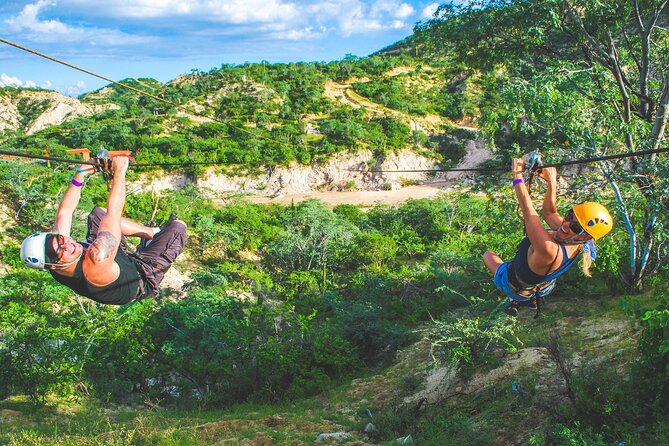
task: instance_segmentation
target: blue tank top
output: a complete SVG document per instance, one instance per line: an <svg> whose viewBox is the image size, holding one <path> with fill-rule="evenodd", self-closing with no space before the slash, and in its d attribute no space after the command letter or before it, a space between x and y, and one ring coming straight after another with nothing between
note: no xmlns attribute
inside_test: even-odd
<svg viewBox="0 0 669 446"><path fill-rule="evenodd" d="M84 277L82 264L84 255L83 254L75 268L74 275L71 277L60 275L53 270L49 270L54 279L60 283L70 288L78 294L89 298L102 304L121 305L131 302L138 295L140 275L134 261L125 253L119 248L114 260L119 265L120 271L119 277L113 282L104 286L96 286L88 282Z"/></svg>
<svg viewBox="0 0 669 446"><path fill-rule="evenodd" d="M563 254L563 258L559 267L549 275L540 275L531 270L528 263L528 251L531 243L528 237L525 237L519 245L513 263L513 269L518 280L524 285L535 285L551 281L563 274L571 268L580 254L580 250L571 260L564 245L559 245Z"/></svg>

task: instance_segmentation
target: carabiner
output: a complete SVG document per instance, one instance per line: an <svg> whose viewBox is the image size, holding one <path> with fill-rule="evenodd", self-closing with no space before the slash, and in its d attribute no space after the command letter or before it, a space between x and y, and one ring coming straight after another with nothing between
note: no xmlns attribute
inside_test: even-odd
<svg viewBox="0 0 669 446"><path fill-rule="evenodd" d="M103 147L97 152L96 158L100 165L99 169L102 174L104 179L108 182L112 180L113 174L111 169L112 165L112 159L111 155L109 151Z"/></svg>
<svg viewBox="0 0 669 446"><path fill-rule="evenodd" d="M536 149L522 157L525 159L525 166L526 170L533 173L537 170L540 169L543 164L542 162L541 155L539 152L539 149Z"/></svg>

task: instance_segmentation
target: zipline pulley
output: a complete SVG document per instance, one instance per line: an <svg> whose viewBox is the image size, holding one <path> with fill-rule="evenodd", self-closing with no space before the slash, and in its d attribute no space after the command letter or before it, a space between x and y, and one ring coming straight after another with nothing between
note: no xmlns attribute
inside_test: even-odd
<svg viewBox="0 0 669 446"><path fill-rule="evenodd" d="M107 185L108 191L111 191L113 184L113 174L112 165L114 156L125 156L129 157L131 161L135 161L130 151L126 150L122 151L110 151L101 146L101 148L97 153L95 157L96 161L100 164L95 168L100 171ZM126 203L124 204L123 213L125 212Z"/></svg>
<svg viewBox="0 0 669 446"><path fill-rule="evenodd" d="M540 170L543 165L539 149L535 149L535 150L526 154L522 158L525 160L526 182L532 180L536 172Z"/></svg>
<svg viewBox="0 0 669 446"><path fill-rule="evenodd" d="M108 184L111 188L111 183L113 179L113 172L112 167L113 157L118 156L124 156L129 157L131 161L134 161L132 154L129 150L114 151L110 151L101 146L101 149L96 153L95 159L99 165L95 168L102 173L104 179Z"/></svg>
<svg viewBox="0 0 669 446"><path fill-rule="evenodd" d="M112 164L112 159L111 155L109 151L103 147L96 154L95 158L100 164L98 168L97 168L101 173L104 179L108 184L112 181L113 177Z"/></svg>

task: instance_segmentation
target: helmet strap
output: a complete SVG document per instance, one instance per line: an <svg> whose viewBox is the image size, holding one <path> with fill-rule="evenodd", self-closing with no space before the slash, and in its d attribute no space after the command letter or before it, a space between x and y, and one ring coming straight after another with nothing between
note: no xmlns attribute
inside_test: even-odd
<svg viewBox="0 0 669 446"><path fill-rule="evenodd" d="M55 270L56 269L62 269L66 268L79 261L81 257L81 255L77 257L77 258L70 262L66 263L44 263L45 266L56 266Z"/></svg>
<svg viewBox="0 0 669 446"><path fill-rule="evenodd" d="M557 239L555 235L553 237L554 241L560 244L569 245L581 245L592 239L582 240L576 240L574 239L582 234L578 235L562 240Z"/></svg>

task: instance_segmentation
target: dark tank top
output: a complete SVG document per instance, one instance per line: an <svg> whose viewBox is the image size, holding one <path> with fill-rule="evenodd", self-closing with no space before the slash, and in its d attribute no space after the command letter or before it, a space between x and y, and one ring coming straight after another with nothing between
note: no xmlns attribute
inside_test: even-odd
<svg viewBox="0 0 669 446"><path fill-rule="evenodd" d="M540 275L531 270L528 263L528 251L531 244L529 238L525 237L519 245L513 263L513 269L518 280L525 285L535 285L550 281L565 273L574 264L580 253L576 254L573 258L569 258L565 245L559 244L563 254L563 258L559 267L549 275ZM552 267L551 265L548 269Z"/></svg>
<svg viewBox="0 0 669 446"><path fill-rule="evenodd" d="M113 282L104 286L96 286L90 283L85 279L82 267L84 254L80 259L75 268L74 276L70 277L60 275L53 270L48 270L56 281L70 288L78 294L89 298L100 303L114 305L122 305L131 302L138 295L140 276L135 264L133 260L119 248L114 260L119 265L120 271L119 277Z"/></svg>

